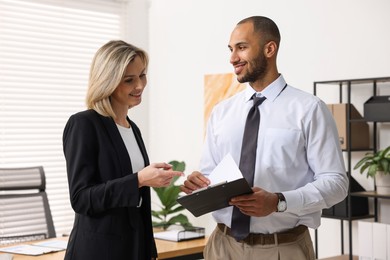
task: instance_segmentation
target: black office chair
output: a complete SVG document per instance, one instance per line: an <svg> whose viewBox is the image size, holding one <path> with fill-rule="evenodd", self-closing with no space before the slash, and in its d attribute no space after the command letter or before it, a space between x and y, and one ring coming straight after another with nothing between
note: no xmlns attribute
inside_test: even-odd
<svg viewBox="0 0 390 260"><path fill-rule="evenodd" d="M44 170L41 165L36 167L12 168L0 168L0 245L6 245L19 242L38 240L49 238L56 237L54 226L47 196L45 189L46 185Z"/></svg>

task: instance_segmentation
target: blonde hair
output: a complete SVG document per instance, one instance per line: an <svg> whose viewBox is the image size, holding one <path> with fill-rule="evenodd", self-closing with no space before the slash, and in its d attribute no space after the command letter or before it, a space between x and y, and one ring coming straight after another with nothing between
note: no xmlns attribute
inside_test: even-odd
<svg viewBox="0 0 390 260"><path fill-rule="evenodd" d="M148 55L144 50L120 40L111 41L102 46L96 53L92 61L90 69L88 89L86 96L86 104L89 109L92 109L104 116L115 118L116 116L111 106L110 97L120 83L128 65L136 56L140 57L144 64L146 70L148 65Z"/></svg>

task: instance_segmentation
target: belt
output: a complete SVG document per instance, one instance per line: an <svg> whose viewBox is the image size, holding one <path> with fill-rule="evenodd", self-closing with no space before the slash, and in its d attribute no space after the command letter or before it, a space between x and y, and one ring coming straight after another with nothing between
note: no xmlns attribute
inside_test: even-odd
<svg viewBox="0 0 390 260"><path fill-rule="evenodd" d="M309 229L303 225L298 226L289 230L277 233L269 234L254 233L250 233L246 238L240 241L249 245L263 245L280 244L289 243L297 241L298 237L307 231ZM222 231L225 234L232 237L231 229L222 223L218 223L217 226L221 232Z"/></svg>

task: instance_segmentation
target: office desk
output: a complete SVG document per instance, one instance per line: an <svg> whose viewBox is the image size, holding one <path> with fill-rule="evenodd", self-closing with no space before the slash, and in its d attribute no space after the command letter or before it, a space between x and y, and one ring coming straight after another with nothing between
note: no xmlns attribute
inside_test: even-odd
<svg viewBox="0 0 390 260"><path fill-rule="evenodd" d="M158 253L158 259L190 260L203 258L203 250L207 242L207 238L201 238L187 241L177 242L166 241L157 239L155 239ZM14 254L13 260L64 260L65 251L61 251L59 252L51 253L38 256L30 256L24 255ZM68 237L52 238L51 240L59 240L57 239L67 240ZM38 242L37 240L33 242Z"/></svg>
<svg viewBox="0 0 390 260"><path fill-rule="evenodd" d="M178 260L203 259L203 250L207 242L207 237L205 238L197 239L185 241L178 242L174 242L156 239L156 243L158 254L159 259L174 259Z"/></svg>

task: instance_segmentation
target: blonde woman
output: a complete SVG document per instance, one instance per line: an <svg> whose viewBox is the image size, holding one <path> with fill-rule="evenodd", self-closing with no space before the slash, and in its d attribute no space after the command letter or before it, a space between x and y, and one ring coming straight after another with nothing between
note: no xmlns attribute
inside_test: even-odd
<svg viewBox="0 0 390 260"><path fill-rule="evenodd" d="M134 122L129 119L127 115L129 109L141 103L143 91L147 83L147 75L148 57L145 51L123 41L110 41L97 51L91 65L86 101L88 110L72 115L66 124L63 135L63 147L66 161L71 204L76 214L65 257L66 260L104 260L157 259L157 253L152 231L150 187L161 187L169 185L173 176L181 176L183 173L172 170L171 165L164 163L150 163L139 129Z"/></svg>

